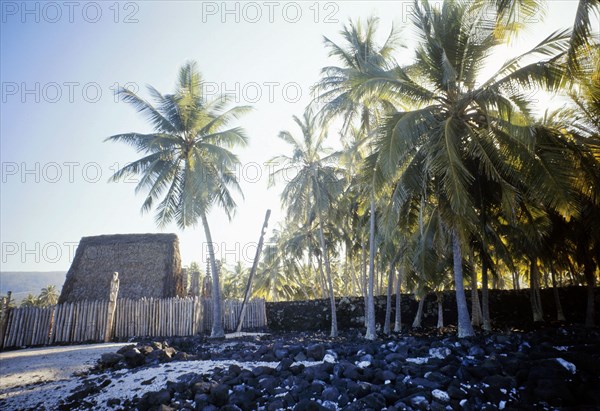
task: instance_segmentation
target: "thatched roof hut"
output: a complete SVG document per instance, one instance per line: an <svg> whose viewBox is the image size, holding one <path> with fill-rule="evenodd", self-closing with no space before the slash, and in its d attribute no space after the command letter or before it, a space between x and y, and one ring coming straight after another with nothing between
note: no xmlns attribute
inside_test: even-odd
<svg viewBox="0 0 600 411"><path fill-rule="evenodd" d="M118 272L120 281L118 298L138 299L144 297L152 297L159 298L185 295L182 272L178 237L174 234L118 234L87 237L81 239L61 292L59 303L87 300L108 300L109 286L113 271Z"/></svg>

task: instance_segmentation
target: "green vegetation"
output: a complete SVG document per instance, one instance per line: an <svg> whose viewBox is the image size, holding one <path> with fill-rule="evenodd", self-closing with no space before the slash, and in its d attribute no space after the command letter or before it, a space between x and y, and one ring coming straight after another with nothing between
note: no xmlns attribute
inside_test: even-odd
<svg viewBox="0 0 600 411"><path fill-rule="evenodd" d="M40 293L37 297L30 293L22 300L20 306L23 307L47 307L55 305L58 303L59 294L55 285L49 285L46 287L42 288Z"/></svg>
<svg viewBox="0 0 600 411"><path fill-rule="evenodd" d="M118 90L124 101L131 104L150 121L156 131L151 134L142 134L133 132L111 136L106 141L122 142L134 147L143 157L123 167L112 176L112 180L116 181L129 175L140 175L140 179L135 191L146 191L147 195L141 209L144 213L156 207L155 222L162 227L173 221L182 229L194 226L201 220L209 250L212 278L214 289L219 289L219 277L207 215L213 207L220 207L231 219L236 207L233 192L241 193L234 169L239 161L229 148L246 145L247 139L242 129L238 127L228 128L229 123L249 111L249 107L241 106L225 109L230 99L225 96L218 96L208 102L203 95L202 79L195 63L191 62L181 68L175 94L164 95L149 85L148 90L154 100L154 105L127 89ZM214 318L211 336L215 338L225 337L221 315L221 293L213 293Z"/></svg>
<svg viewBox="0 0 600 411"><path fill-rule="evenodd" d="M419 295L452 287L456 290L460 337L473 335L472 324L491 327L487 294L491 271L495 285L518 281L518 273L529 268L534 320L542 320L539 298L540 271L546 276L560 276L563 285L568 274L572 285L581 283L582 272L591 291L598 273L598 230L586 229L577 222L586 215L588 224L597 227L599 167L598 88L599 47L583 29L583 38L567 30L557 31L534 48L506 62L497 72L484 79L480 74L496 48L509 42L524 24L515 17L534 13L542 4L535 2L499 2L495 12L481 2L446 2L438 9L425 2L416 2L412 27L418 38L413 60L400 64L393 60L397 37L394 30L379 48L374 41L378 19L348 24L341 33L345 43L341 46L326 38L324 42L341 65L322 69L323 77L315 88L325 128L329 120L341 117L344 125L341 131L345 149L330 175L336 194L327 210L329 247L337 248L345 258L333 263L339 265L341 273L363 273L350 283L363 285L361 291L367 298L367 338L374 338L372 291L382 294L387 281L388 313L384 330L390 332L391 290L406 276L408 289ZM533 114L536 108L530 92L538 90L570 97L573 103L540 119ZM299 224L297 210L288 209L288 242L300 232L312 231L304 226L313 224L309 215ZM475 290L481 281L483 306L474 298L472 320L465 301L463 272ZM295 266L300 278L311 277L311 269ZM295 255L315 254L307 244L302 251L293 246ZM579 12L576 28L590 22ZM369 247L368 281L366 275L366 243ZM588 12L599 5L582 2ZM592 323L592 297L587 320ZM341 180L345 185L340 193L337 185ZM334 289L339 296L348 290ZM342 168L345 177L336 178ZM281 243L282 254L289 247Z"/></svg>
<svg viewBox="0 0 600 411"><path fill-rule="evenodd" d="M392 332L391 297L403 287L420 298L430 291L456 290L459 337L473 336L475 326L491 329L488 288L519 288L529 283L534 321L544 320L538 289L542 286L588 285L587 325L594 325L594 289L600 268L600 45L591 32L589 14L600 11L599 0L581 0L573 29L558 30L530 50L505 62L496 72L484 78L482 72L498 48L511 43L530 16L539 13L545 2L530 0L494 1L446 1L438 8L425 1L416 1L409 29L417 35L410 60L398 62L399 36L394 29L380 46L376 43L378 19L350 22L341 29L342 44L325 37L325 46L337 65L325 67L314 89L315 102L299 117L293 117L298 129L280 132L279 137L289 145L290 152L275 159L281 165L272 175L271 185L276 184L279 175L293 169L296 176L287 182L281 196L287 219L274 230L257 273L254 295L272 300L328 298L331 306L331 336L337 336L334 296L364 295L366 308L366 338L375 339L374 295L387 293L388 302L384 333ZM200 77L192 63L183 68L177 94L164 96L151 88L157 109L129 91L121 90L127 100L148 116L158 133L149 135L132 133L109 137L111 141L125 141L147 156L116 172L115 179L129 173L143 175L138 188L149 192L142 210L148 211L162 195L165 199L157 205L157 222L162 225L174 219L183 229L202 219L207 241L211 241L206 214L216 204L230 214L235 207L229 189L239 187L230 171L238 158L225 148L245 144L241 129L216 130L248 109L244 107L222 112L223 106L200 103ZM225 295L239 298L248 273L239 262L231 274L221 269ZM564 99L565 105L554 112L532 97L539 90ZM327 133L338 122L343 151L327 149ZM209 249L214 289L220 289L215 253ZM466 282L474 292L470 315L464 289ZM400 332L400 313L397 308L393 329ZM560 301L556 293L557 319L561 319ZM217 307L221 293L212 293ZM481 283L481 302L476 290ZM420 325L419 313L413 325ZM214 337L223 334L217 327Z"/></svg>

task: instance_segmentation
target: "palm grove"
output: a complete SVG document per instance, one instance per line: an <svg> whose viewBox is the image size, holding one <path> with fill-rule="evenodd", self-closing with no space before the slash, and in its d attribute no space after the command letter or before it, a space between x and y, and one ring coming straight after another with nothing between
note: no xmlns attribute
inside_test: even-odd
<svg viewBox="0 0 600 411"><path fill-rule="evenodd" d="M474 335L473 324L491 330L488 288L529 285L533 320L543 320L539 289L544 284L586 284L588 288L587 325L594 324L594 289L600 263L600 46L591 33L591 15L600 12L599 0L580 0L573 28L556 31L527 52L506 61L496 72L484 78L482 72L498 48L515 40L528 17L540 12L545 2L533 0L491 1L447 1L435 7L426 1L416 1L407 29L416 34L416 43L407 45L394 28L380 43L377 18L347 23L341 31L342 42L323 39L333 65L326 67L313 89L315 101L294 119L297 127L278 135L291 148L273 161L280 165L271 176L271 186L282 180L279 175L294 169L294 177L285 181L281 199L287 218L275 230L263 254L255 285L255 294L272 300L326 298L331 308L331 336L337 336L335 296L361 295L365 298L366 338L375 339L374 294L388 294L384 333L402 330L399 298L395 299L395 318L391 319L393 294L400 295L401 285L422 300L413 326L419 326L424 294L436 291L440 308L443 290L455 289L459 337ZM183 229L201 223L209 248L209 266L214 290L221 290L222 268L215 259L208 215L216 206L232 217L236 207L234 193L242 194L233 168L240 162L232 150L248 142L242 128L230 125L251 108L230 105L226 95L207 101L202 94L202 79L195 62L182 66L174 94L163 94L149 86L152 103L124 88L119 94L150 120L155 132L118 134L107 139L131 144L143 157L122 168L112 178L116 180L131 173L141 176L136 190L147 193L141 210L155 209L159 227L174 221ZM565 100L563 108L551 111L533 97L539 89ZM213 337L222 337L221 293L213 292ZM339 137L343 150L334 151L327 147L327 133L333 124L340 124ZM225 289L244 287L238 277L245 271L238 263L237 278L227 274ZM410 47L411 59L398 62L397 50ZM465 294L465 282L473 295L470 315ZM560 301L555 293L559 319Z"/></svg>

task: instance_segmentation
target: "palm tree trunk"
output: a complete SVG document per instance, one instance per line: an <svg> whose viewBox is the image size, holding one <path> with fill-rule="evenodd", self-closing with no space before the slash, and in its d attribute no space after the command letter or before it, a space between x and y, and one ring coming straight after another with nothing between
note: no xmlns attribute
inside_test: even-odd
<svg viewBox="0 0 600 411"><path fill-rule="evenodd" d="M317 207L317 214L319 230L319 239L323 257L326 272L329 291L329 295L331 308L331 337L337 337L338 335L337 321L335 300L329 259L323 232L323 221L320 206L320 199L318 183L316 177L313 175L314 191L315 199Z"/></svg>
<svg viewBox="0 0 600 411"><path fill-rule="evenodd" d="M553 291L555 302L557 313L557 321L566 321L566 319L563 312L556 281L555 271L553 267L551 267L551 273L550 273L553 289Z"/></svg>
<svg viewBox="0 0 600 411"><path fill-rule="evenodd" d="M483 320L483 316L481 307L479 299L477 281L476 275L476 271L473 269L471 272L471 291L472 313L472 317L471 322L473 326L481 326Z"/></svg>
<svg viewBox="0 0 600 411"><path fill-rule="evenodd" d="M538 322L543 321L543 311L542 307L541 300L539 285L539 274L537 264L537 258L531 258L530 265L530 299L532 308L533 318L534 322Z"/></svg>
<svg viewBox="0 0 600 411"><path fill-rule="evenodd" d="M308 255L308 278L310 279L309 283L313 294L313 298L318 298L318 290L316 286L316 281L312 278L313 264L312 258L312 254L309 250ZM315 269L315 280L317 275L317 274Z"/></svg>
<svg viewBox="0 0 600 411"><path fill-rule="evenodd" d="M318 261L319 263L318 267L320 275L321 298L325 299L327 296L328 288L326 282L325 274L323 270L323 259L320 257L318 257Z"/></svg>
<svg viewBox="0 0 600 411"><path fill-rule="evenodd" d="M588 258L584 265L584 274L586 279L587 295L586 317L585 322L585 327L595 327L595 297L594 293L595 283L594 269L592 263L589 258Z"/></svg>
<svg viewBox="0 0 600 411"><path fill-rule="evenodd" d="M481 216L480 215L482 238L482 244L480 254L482 269L482 310L483 330L487 332L491 331L491 325L489 309L489 298L488 285L489 287L487 252L488 251L486 229L486 210L483 199L481 195ZM478 180L479 189L481 194L481 181Z"/></svg>
<svg viewBox="0 0 600 411"><path fill-rule="evenodd" d="M370 244L369 269L369 274L367 306L366 312L367 314L367 328L365 338L369 340L373 340L376 338L375 315L374 300L373 291L374 293L375 267L375 200L371 194L370 215L370 231L369 240Z"/></svg>
<svg viewBox="0 0 600 411"><path fill-rule="evenodd" d="M344 274L346 278L350 277L351 285L352 288L351 295L357 295L357 288L356 277L354 273L352 261L352 259L350 254L347 250L346 255L346 259L344 263Z"/></svg>
<svg viewBox="0 0 600 411"><path fill-rule="evenodd" d="M458 324L458 337L460 338L474 336L475 334L469 318L469 314L464 290L462 266L462 258L460 242L458 233L455 228L452 233L453 237L453 253L454 277L456 297Z"/></svg>
<svg viewBox="0 0 600 411"><path fill-rule="evenodd" d="M443 310L443 293L441 292L437 292L439 293L436 293L437 298L438 316L437 328L440 329L444 327Z"/></svg>
<svg viewBox="0 0 600 411"><path fill-rule="evenodd" d="M355 296L359 296L364 293L363 292L362 287L363 286L361 277L360 266L360 260L359 263L359 268L357 271L356 262L356 256L353 257L351 268L353 277L354 277L357 287L355 292Z"/></svg>
<svg viewBox="0 0 600 411"><path fill-rule="evenodd" d="M375 295L382 295L383 285L384 272L383 267L383 260L382 258L378 258L377 271L378 285L377 290L377 294Z"/></svg>
<svg viewBox="0 0 600 411"><path fill-rule="evenodd" d="M221 292L219 281L219 274L217 269L215 255L212 238L207 218L205 213L201 213L201 217L209 252L209 259L212 277L212 290L213 320L211 334L210 338L223 338L225 335L223 327Z"/></svg>
<svg viewBox="0 0 600 411"><path fill-rule="evenodd" d="M401 288L402 274L403 266L402 265L398 268L398 272L396 286L396 308L395 317L394 332L401 332Z"/></svg>
<svg viewBox="0 0 600 411"><path fill-rule="evenodd" d="M388 336L391 332L391 322L392 294L394 278L394 261L391 261L389 269L388 278L386 302L386 309L384 327L384 333Z"/></svg>
<svg viewBox="0 0 600 411"><path fill-rule="evenodd" d="M483 321L483 330L487 331L491 331L491 323L489 307L489 301L488 278L488 267L486 258L482 256L482 299Z"/></svg>
<svg viewBox="0 0 600 411"><path fill-rule="evenodd" d="M425 302L426 296L425 296L419 300L417 312L414 319L412 326L412 328L421 328L422 319L423 315L424 304Z"/></svg>
<svg viewBox="0 0 600 411"><path fill-rule="evenodd" d="M323 251L323 255L325 268L326 272L329 291L329 295L331 307L331 337L337 337L338 335L337 321L335 300L332 281L330 265L323 232L323 227L320 212L319 213L319 234L321 247Z"/></svg>
<svg viewBox="0 0 600 411"><path fill-rule="evenodd" d="M364 308L365 328L369 327L368 326L368 291L367 270L366 247L365 241L361 241L361 265L362 281L363 287L362 285L363 292L364 304L365 310Z"/></svg>

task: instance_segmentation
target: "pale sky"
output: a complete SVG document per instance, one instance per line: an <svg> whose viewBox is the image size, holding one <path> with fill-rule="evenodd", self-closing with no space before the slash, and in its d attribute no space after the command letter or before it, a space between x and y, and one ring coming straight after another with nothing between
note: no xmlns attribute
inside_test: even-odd
<svg viewBox="0 0 600 411"><path fill-rule="evenodd" d="M126 145L102 142L106 137L123 132L151 132L151 127L130 105L114 100L114 88L126 85L148 98L145 88L148 83L163 93L173 92L179 67L189 60L196 60L211 92L233 93L239 104L251 104L255 110L237 123L244 127L251 141L247 148L237 151L243 164L238 174L246 199L238 198L239 210L231 223L217 210L208 217L218 249L217 256L232 264L240 260L250 265L266 208L273 209L270 228L282 219L279 196L281 186L267 190L269 167L264 164L271 158L289 150L276 136L284 128L296 133L291 116L300 115L311 98L309 89L318 80L321 67L338 63L328 58L322 39L324 35L338 42L342 23L374 15L380 17L382 37L392 26L405 26L413 1L273 2L142 1L124 2L38 2L2 1L0 74L2 87L0 120L1 152L0 233L2 248L0 271L67 271L80 237L104 234L158 232L152 214L140 214L143 194L135 195L133 182L108 183L109 176L119 167L138 158L138 154ZM514 47L520 49L541 40L554 30L572 25L577 1L549 1L545 21L533 24ZM204 236L200 226L181 232L174 224L162 231L178 233L184 266L195 260L205 265ZM330 146L336 145L337 134L332 130ZM508 55L497 55L498 63Z"/></svg>

